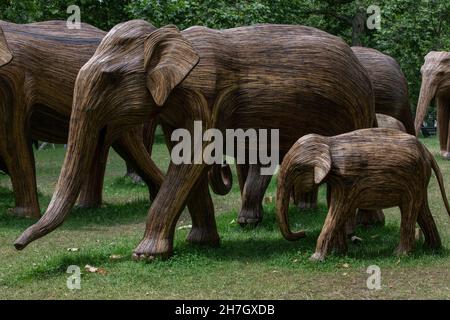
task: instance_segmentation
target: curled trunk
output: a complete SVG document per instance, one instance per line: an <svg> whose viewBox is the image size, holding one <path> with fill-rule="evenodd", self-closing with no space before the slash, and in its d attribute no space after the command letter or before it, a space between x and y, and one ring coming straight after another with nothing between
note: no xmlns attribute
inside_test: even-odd
<svg viewBox="0 0 450 320"><path fill-rule="evenodd" d="M232 187L232 175L230 167L228 164L213 164L208 173L209 183L214 193L221 195L225 195L229 193Z"/></svg>
<svg viewBox="0 0 450 320"><path fill-rule="evenodd" d="M289 153L284 160L278 177L277 198L277 217L280 230L282 234L287 240L294 241L299 239L305 237L305 231L292 232L290 228L288 214L290 199L291 190L293 189L298 174L295 163L288 158ZM284 163L288 163L285 167Z"/></svg>

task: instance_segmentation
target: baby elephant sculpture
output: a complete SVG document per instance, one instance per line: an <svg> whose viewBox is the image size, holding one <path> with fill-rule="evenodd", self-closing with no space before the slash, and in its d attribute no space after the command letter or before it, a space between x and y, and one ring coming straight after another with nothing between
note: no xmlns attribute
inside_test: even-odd
<svg viewBox="0 0 450 320"><path fill-rule="evenodd" d="M280 228L284 237L289 240L295 240L305 236L303 231L295 233L291 232L288 220L289 192L294 184L307 192L321 183L327 183L329 188L329 210L322 230L317 242L316 251L310 259L322 261L331 250L346 251L346 223L353 221L357 208L377 210L397 206L401 209L400 243L397 252L404 255L413 249L415 238L415 225L417 221L425 235L425 244L431 248L439 248L441 244L439 235L428 205L427 190L432 168L436 175L447 212L450 216L450 210L444 188L442 175L433 156L415 137L397 130L384 128L372 128L359 130L332 137L310 134L299 139L286 155L281 166L278 179L277 204L277 211Z"/></svg>

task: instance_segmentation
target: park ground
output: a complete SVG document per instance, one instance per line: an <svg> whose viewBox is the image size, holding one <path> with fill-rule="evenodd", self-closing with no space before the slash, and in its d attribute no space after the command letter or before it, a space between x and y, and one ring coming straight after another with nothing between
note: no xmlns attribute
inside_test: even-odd
<svg viewBox="0 0 450 320"><path fill-rule="evenodd" d="M234 222L241 202L236 179L231 193L226 196L213 196L221 242L220 248L199 247L185 243L190 223L185 211L178 222L173 257L167 261L133 262L130 254L143 235L146 215L149 205L146 186L133 184L128 178L124 178L125 165L115 152L111 151L107 167L104 191L104 205L98 209L74 209L65 223L51 234L33 243L21 252L15 250L12 244L17 236L34 221L14 217L10 213L14 200L8 176L0 174L0 299L450 299L450 219L446 212L434 176L429 187L430 207L441 235L444 248L437 252L426 251L419 240L413 254L399 258L393 254L399 238L399 212L397 208L386 210L386 227L358 228L358 235L364 240L358 245L349 244L348 254L341 256L330 256L324 263L313 263L308 260L313 251L326 214L324 190L320 192L319 209L300 213L293 206L290 213L293 227L307 230L307 237L297 242L288 242L281 235L276 224L275 205L276 179L273 179L267 193L264 207L266 215L262 224L254 229L243 229ZM41 212L47 207L57 180L66 149L60 146L55 149L50 148L36 152L37 175ZM422 140L437 158L445 179L446 189L450 191L450 162L442 160L438 155L438 140L434 137ZM80 266L82 273L80 290L69 290L66 285L69 275L66 271L70 265ZM368 277L367 268L373 265L379 266L381 273L381 290L369 290L366 283ZM163 170L168 166L169 155L162 140L158 139L154 149L154 160ZM98 268L96 273L84 270L86 265Z"/></svg>

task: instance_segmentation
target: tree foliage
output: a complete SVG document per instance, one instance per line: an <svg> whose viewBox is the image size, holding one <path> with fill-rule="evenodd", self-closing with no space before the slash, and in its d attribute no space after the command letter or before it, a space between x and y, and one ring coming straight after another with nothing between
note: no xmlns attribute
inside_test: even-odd
<svg viewBox="0 0 450 320"><path fill-rule="evenodd" d="M70 15L65 11L69 5L75 4L81 7L81 20L106 30L120 22L137 18L144 19L159 27L168 24L175 24L181 29L196 25L202 25L214 28L227 28L258 23L303 24L316 27L341 37L350 44L358 44L375 48L392 56L399 62L409 82L412 106L415 106L420 88L420 67L426 54L433 50L441 50L450 51L450 1L445 0L272 0L99 0L0 0L0 19L21 23L54 19L66 19ZM381 30L369 30L365 25L368 15L367 8L375 3L381 10Z"/></svg>

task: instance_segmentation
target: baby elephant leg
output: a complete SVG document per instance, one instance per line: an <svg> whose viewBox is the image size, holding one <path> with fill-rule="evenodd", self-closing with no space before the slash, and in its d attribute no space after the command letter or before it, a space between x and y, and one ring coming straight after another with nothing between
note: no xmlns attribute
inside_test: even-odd
<svg viewBox="0 0 450 320"><path fill-rule="evenodd" d="M340 253L346 252L347 248L345 226L345 221L354 218L355 209L350 208L347 197L333 195L331 197L329 210L323 227L318 239L315 253L311 256L311 260L316 261L322 261L325 259L326 255L333 251Z"/></svg>
<svg viewBox="0 0 450 320"><path fill-rule="evenodd" d="M403 255L407 254L413 250L415 242L415 227L419 211L422 207L422 205L418 205L412 201L407 201L400 206L401 216L400 236L400 240L399 245L396 251L397 255Z"/></svg>
<svg viewBox="0 0 450 320"><path fill-rule="evenodd" d="M425 240L424 245L428 248L433 249L437 249L441 247L441 240L434 220L429 208L428 199L426 198L423 205L422 209L418 215L417 221L420 227L424 234Z"/></svg>

